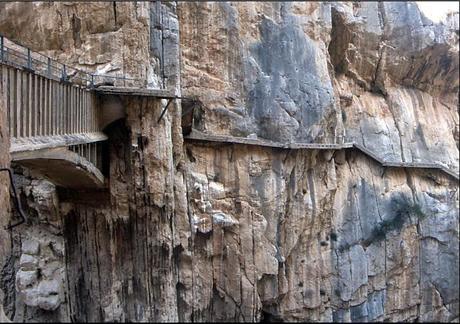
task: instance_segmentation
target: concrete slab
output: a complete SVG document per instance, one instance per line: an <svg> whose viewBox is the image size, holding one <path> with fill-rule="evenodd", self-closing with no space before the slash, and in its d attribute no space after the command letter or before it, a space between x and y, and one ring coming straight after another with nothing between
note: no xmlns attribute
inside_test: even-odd
<svg viewBox="0 0 460 324"><path fill-rule="evenodd" d="M91 163L84 158L66 148L54 148L50 149L44 149L31 151L17 152L11 154L12 161L36 171L52 181L55 184L62 187L76 189L101 188L105 187L105 179L101 172Z"/></svg>
<svg viewBox="0 0 460 324"><path fill-rule="evenodd" d="M72 145L85 144L107 140L108 138L104 133L100 132L94 132L92 133L86 133L63 135L42 136L11 138L10 145L10 152L12 153L38 150L61 147L64 147Z"/></svg>

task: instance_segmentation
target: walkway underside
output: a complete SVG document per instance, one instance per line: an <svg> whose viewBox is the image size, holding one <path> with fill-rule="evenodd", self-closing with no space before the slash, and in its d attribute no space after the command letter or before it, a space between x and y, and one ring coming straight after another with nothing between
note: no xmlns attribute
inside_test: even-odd
<svg viewBox="0 0 460 324"><path fill-rule="evenodd" d="M53 182L55 185L75 189L91 189L104 187L104 177L100 171L90 162L76 153L71 151L65 146L60 148L43 149L37 150L11 153L12 161L24 166L43 175Z"/></svg>

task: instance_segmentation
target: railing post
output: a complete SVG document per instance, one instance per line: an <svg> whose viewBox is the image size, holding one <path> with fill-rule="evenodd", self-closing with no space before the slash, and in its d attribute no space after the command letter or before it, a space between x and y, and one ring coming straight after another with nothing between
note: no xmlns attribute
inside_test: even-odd
<svg viewBox="0 0 460 324"><path fill-rule="evenodd" d="M32 70L32 64L31 57L31 53L29 48L27 48L27 68L31 70Z"/></svg>
<svg viewBox="0 0 460 324"><path fill-rule="evenodd" d="M66 69L66 65L63 65L62 76L62 81L66 81L67 80Z"/></svg>
<svg viewBox="0 0 460 324"><path fill-rule="evenodd" d="M51 58L48 57L47 60L47 71L48 77L51 77Z"/></svg>
<svg viewBox="0 0 460 324"><path fill-rule="evenodd" d="M90 87L93 88L94 86L94 74L91 74L91 76Z"/></svg>
<svg viewBox="0 0 460 324"><path fill-rule="evenodd" d="M0 61L4 62L4 37L2 36L0 36Z"/></svg>

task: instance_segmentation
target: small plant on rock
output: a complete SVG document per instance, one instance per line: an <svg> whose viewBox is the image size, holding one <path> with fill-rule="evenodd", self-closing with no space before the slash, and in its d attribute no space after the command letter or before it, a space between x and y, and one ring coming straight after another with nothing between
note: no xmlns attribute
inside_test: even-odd
<svg viewBox="0 0 460 324"><path fill-rule="evenodd" d="M364 244L368 247L371 243L380 241L386 239L386 234L392 231L397 230L401 230L406 222L411 216L415 216L419 219L423 219L426 215L422 211L420 205L416 203L412 203L407 197L403 196L399 196L392 199L391 204L394 215L391 219L384 220L380 223L373 229L369 238L365 240Z"/></svg>

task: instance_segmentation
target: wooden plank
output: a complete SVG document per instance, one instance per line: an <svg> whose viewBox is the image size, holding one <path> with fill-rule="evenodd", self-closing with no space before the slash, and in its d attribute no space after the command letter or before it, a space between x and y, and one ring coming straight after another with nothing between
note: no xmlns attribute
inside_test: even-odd
<svg viewBox="0 0 460 324"><path fill-rule="evenodd" d="M73 87L71 86L66 86L66 100L65 104L66 108L65 110L66 114L65 122L66 121L65 125L66 127L66 134L70 134L73 132L72 131L71 127L73 118L72 111L72 105L73 101L72 97L73 93Z"/></svg>
<svg viewBox="0 0 460 324"><path fill-rule="evenodd" d="M63 134L62 129L62 120L63 120L62 116L64 112L64 99L65 101L64 94L64 87L61 83L57 83L57 89L56 110L56 116L57 120L56 127L56 134Z"/></svg>
<svg viewBox="0 0 460 324"><path fill-rule="evenodd" d="M8 96L7 89L8 91L7 75L6 77L7 70L6 66L2 65L0 65L0 109L4 110L6 115L7 129L8 135L6 136L9 136L10 132L10 113L8 105Z"/></svg>
<svg viewBox="0 0 460 324"><path fill-rule="evenodd" d="M31 73L27 73L25 74L26 78L26 82L27 102L27 119L26 136L30 137L31 135L32 137L32 124L33 114L32 107L33 109L32 94L33 94L32 89L32 85L31 78L32 80L32 75Z"/></svg>
<svg viewBox="0 0 460 324"><path fill-rule="evenodd" d="M36 95L36 131L35 136L40 136L41 118L41 79L39 75L36 75L35 87Z"/></svg>
<svg viewBox="0 0 460 324"><path fill-rule="evenodd" d="M41 126L40 136L42 136L45 134L46 122L47 115L46 114L47 97L46 86L47 86L45 78L41 78Z"/></svg>
<svg viewBox="0 0 460 324"><path fill-rule="evenodd" d="M20 103L19 109L21 128L21 133L20 137L25 137L26 135L26 129L27 125L26 122L27 114L27 110L25 109L27 106L25 86L25 79L24 74L21 70L20 73L20 78L21 82L19 92L20 90L20 99L21 105Z"/></svg>
<svg viewBox="0 0 460 324"><path fill-rule="evenodd" d="M33 110L33 99L32 94L33 96L33 91L32 86L33 88L32 79L32 74L27 72L26 77L27 98L28 112L27 129L26 136L32 136L32 130Z"/></svg>
<svg viewBox="0 0 460 324"><path fill-rule="evenodd" d="M43 81L43 99L44 103L43 108L43 117L42 136L46 135L47 133L49 118L48 110L49 102L49 80L45 78Z"/></svg>
<svg viewBox="0 0 460 324"><path fill-rule="evenodd" d="M81 110L80 123L81 123L80 128L80 132L83 133L85 132L85 120L84 122L85 115L84 113L85 109L85 96L83 92L82 94L81 106Z"/></svg>
<svg viewBox="0 0 460 324"><path fill-rule="evenodd" d="M73 133L78 133L77 127L78 119L78 96L79 90L77 87L74 92L74 118L73 129Z"/></svg>
<svg viewBox="0 0 460 324"><path fill-rule="evenodd" d="M60 84L60 90L61 94L60 103L61 103L60 110L60 134L65 134L66 132L66 119L68 104L67 106L68 96L68 86L64 84Z"/></svg>
<svg viewBox="0 0 460 324"><path fill-rule="evenodd" d="M66 92L65 101L65 108L64 110L66 114L65 123L66 132L64 133L68 134L72 133L71 130L71 122L72 117L71 113L72 93L72 86L65 86L65 94Z"/></svg>
<svg viewBox="0 0 460 324"><path fill-rule="evenodd" d="M68 125L67 123L68 129L68 134L72 134L74 133L73 126L75 120L74 111L74 98L75 88L74 86L70 86L69 89L69 98L68 102L69 104L68 115L67 120L68 118Z"/></svg>
<svg viewBox="0 0 460 324"><path fill-rule="evenodd" d="M51 84L51 90L50 88L51 93L50 102L50 107L51 123L49 127L49 132L46 134L49 135L54 135L55 133L56 126L55 122L56 118L55 114L56 94L56 82L52 81L51 80L50 86Z"/></svg>
<svg viewBox="0 0 460 324"><path fill-rule="evenodd" d="M65 86L66 99L65 103L65 107L64 111L65 111L64 125L66 130L64 133L66 134L70 134L72 133L71 128L72 117L71 112L72 106L71 108L72 94L72 88L74 88L70 85L66 85L68 86Z"/></svg>
<svg viewBox="0 0 460 324"><path fill-rule="evenodd" d="M42 76L38 76L39 86L38 90L39 96L39 112L38 116L39 122L38 134L36 135L40 136L43 135L44 119L44 101L45 103L44 96L44 90L43 92L44 84Z"/></svg>
<svg viewBox="0 0 460 324"><path fill-rule="evenodd" d="M22 136L22 122L21 117L22 119L21 113L22 109L21 108L22 102L21 97L22 99L22 72L18 70L16 70L17 74L16 75L16 98L15 96L16 102L16 113L17 121L16 119L17 132L17 136L18 138Z"/></svg>
<svg viewBox="0 0 460 324"><path fill-rule="evenodd" d="M50 132L47 134L50 135L55 135L56 133L56 82L52 81L51 84L51 89L50 108L51 119Z"/></svg>
<svg viewBox="0 0 460 324"><path fill-rule="evenodd" d="M75 133L80 133L81 117L81 90L80 88L77 92L76 109L76 128Z"/></svg>
<svg viewBox="0 0 460 324"><path fill-rule="evenodd" d="M34 120L36 115L35 110L35 96L34 98L35 91L34 89L35 79L34 75L31 73L29 73L29 81L29 101L30 105L29 116L29 132L28 136L34 136L35 126Z"/></svg>
<svg viewBox="0 0 460 324"><path fill-rule="evenodd" d="M79 118L79 133L83 133L84 131L84 120L83 122L84 114L84 100L85 96L84 95L85 91L81 91L80 98Z"/></svg>
<svg viewBox="0 0 460 324"><path fill-rule="evenodd" d="M62 84L58 83L57 84L57 99L56 104L57 102L56 114L57 118L56 133L58 134L62 134L62 117L64 105L64 91Z"/></svg>
<svg viewBox="0 0 460 324"><path fill-rule="evenodd" d="M94 99L92 94L90 94L90 99L92 115L92 131L97 131L96 122L97 124L97 119L96 108L94 103Z"/></svg>
<svg viewBox="0 0 460 324"><path fill-rule="evenodd" d="M87 101L86 92L83 93L82 108L82 119L81 117L82 125L82 133L86 132L86 107L87 107L86 103Z"/></svg>
<svg viewBox="0 0 460 324"><path fill-rule="evenodd" d="M21 72L22 83L21 92L21 97L22 105L21 103L22 123L22 135L23 137L27 137L28 122L28 97L27 80L28 74L24 72Z"/></svg>
<svg viewBox="0 0 460 324"><path fill-rule="evenodd" d="M88 106L89 108L88 99L88 95L89 94L85 93L85 118L84 116L85 123L84 132L89 132L90 128L89 127L89 120Z"/></svg>
<svg viewBox="0 0 460 324"><path fill-rule="evenodd" d="M22 93L21 91L22 98L22 102L21 111L23 116L22 121L22 128L23 132L22 136L24 137L28 137L29 112L29 108L28 87L28 73L22 72L21 71L22 77Z"/></svg>
<svg viewBox="0 0 460 324"><path fill-rule="evenodd" d="M6 66L2 66L2 77L4 96L4 108L5 106L7 110L8 126L9 132L9 136L12 137L14 136L13 119L13 114L11 104L11 86L12 86L11 82L10 69Z"/></svg>
<svg viewBox="0 0 460 324"><path fill-rule="evenodd" d="M51 91L50 87L51 87L50 83L51 81L47 79L45 79L45 119L44 130L45 130L43 135L45 135L49 134L49 126L51 121L50 112L50 105Z"/></svg>
<svg viewBox="0 0 460 324"><path fill-rule="evenodd" d="M80 89L77 93L77 97L76 112L76 133L80 133L80 124L81 116L80 118L81 106L81 91Z"/></svg>
<svg viewBox="0 0 460 324"><path fill-rule="evenodd" d="M93 125L92 127L93 117L93 112L91 103L91 99L89 95L89 93L87 97L88 103L88 131L93 131Z"/></svg>
<svg viewBox="0 0 460 324"><path fill-rule="evenodd" d="M11 69L11 81L11 92L12 90L11 97L11 106L12 114L14 129L14 137L19 137L18 129L18 125L17 120L18 122L17 97L17 74L18 74L17 70L13 69Z"/></svg>
<svg viewBox="0 0 460 324"><path fill-rule="evenodd" d="M73 87L71 86L67 86L66 89L67 96L66 103L66 111L67 115L66 122L66 134L70 134L73 133L72 130L73 115L72 111L73 95Z"/></svg>
<svg viewBox="0 0 460 324"><path fill-rule="evenodd" d="M65 134L65 125L64 121L66 113L66 106L67 95L66 97L67 91L67 86L61 83L59 84L60 94L60 102L59 100L60 106L59 110L60 118L60 130L59 134Z"/></svg>
<svg viewBox="0 0 460 324"><path fill-rule="evenodd" d="M24 137L29 137L30 118L31 114L30 109L30 98L29 93L30 85L29 80L30 74L25 72L23 74L23 93L22 91L23 98L23 102L22 109L24 114L23 125L23 131Z"/></svg>
<svg viewBox="0 0 460 324"><path fill-rule="evenodd" d="M41 129L42 129L41 135L45 135L46 131L47 113L47 80L46 78L42 78L42 105L42 125Z"/></svg>
<svg viewBox="0 0 460 324"><path fill-rule="evenodd" d="M57 109L58 122L57 127L58 133L56 134L63 134L63 115L65 112L65 87L61 83L57 83L58 87L57 86L58 91L58 95L57 104L58 104Z"/></svg>
<svg viewBox="0 0 460 324"><path fill-rule="evenodd" d="M75 132L78 133L80 133L80 122L81 116L80 118L81 110L81 90L80 88L77 92L76 109L76 128Z"/></svg>
<svg viewBox="0 0 460 324"><path fill-rule="evenodd" d="M51 135L53 134L54 120L54 115L53 117L54 111L53 107L54 97L54 81L49 80L49 98L48 102L49 108L49 120L48 129L46 135Z"/></svg>
<svg viewBox="0 0 460 324"><path fill-rule="evenodd" d="M39 82L39 76L37 75L33 75L33 86L34 84L33 90L34 96L33 94L34 102L34 106L33 127L33 132L32 136L37 136L39 132L39 127L38 123L39 117L39 102L40 104L39 97L39 85L38 80Z"/></svg>

